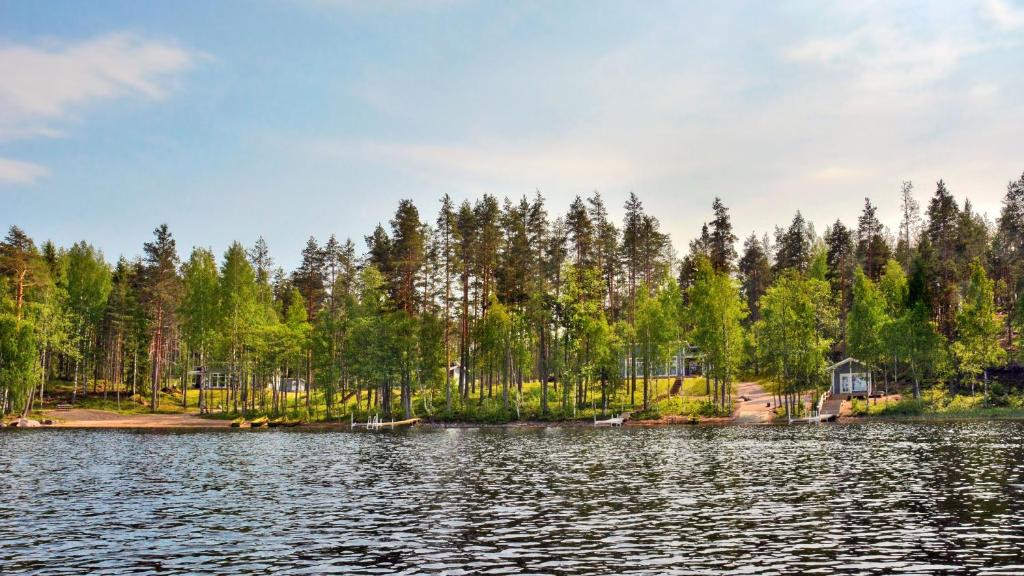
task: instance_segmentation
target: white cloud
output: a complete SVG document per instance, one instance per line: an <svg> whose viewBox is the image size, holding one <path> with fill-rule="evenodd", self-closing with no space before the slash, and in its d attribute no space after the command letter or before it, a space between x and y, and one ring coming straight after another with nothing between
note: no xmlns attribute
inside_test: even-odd
<svg viewBox="0 0 1024 576"><path fill-rule="evenodd" d="M1016 7L1006 0L985 0L983 7L983 13L1000 28L1007 30L1013 30L1019 28L1024 27L1024 7Z"/></svg>
<svg viewBox="0 0 1024 576"><path fill-rule="evenodd" d="M193 67L198 55L172 42L147 39L132 34L114 33L75 43L50 41L34 45L20 44L0 44L0 133L0 143L43 137L61 137L65 132L55 125L79 113L89 105L102 101L134 96L154 100L164 99L172 89L175 75ZM7 181L30 183L42 174L37 171L27 170L24 163L8 164L7 170L18 177L8 177Z"/></svg>
<svg viewBox="0 0 1024 576"><path fill-rule="evenodd" d="M839 166L831 166L822 169L814 173L813 177L818 180L827 181L832 181L849 180L857 178L862 175L862 171L851 168Z"/></svg>
<svg viewBox="0 0 1024 576"><path fill-rule="evenodd" d="M852 71L862 88L870 90L902 90L918 88L951 75L965 56L985 50L989 47L977 41L970 35L948 34L918 38L912 31L895 28L887 22L870 21L843 35L813 38L783 51L784 56L795 61L808 61Z"/></svg>
<svg viewBox="0 0 1024 576"><path fill-rule="evenodd" d="M7 184L31 184L40 178L44 177L48 174L48 170L44 167L33 163L0 157L0 185Z"/></svg>
<svg viewBox="0 0 1024 576"><path fill-rule="evenodd" d="M572 142L541 144L533 143L528 146L517 146L507 143L490 143L471 145L456 145L440 143L418 143L414 144L376 141L321 140L312 144L313 153L322 156L384 163L389 166L406 167L441 183L448 179L469 180L496 185L529 180L533 186L551 185L572 187L577 186L590 187L603 184L622 184L636 177L637 168L630 157Z"/></svg>

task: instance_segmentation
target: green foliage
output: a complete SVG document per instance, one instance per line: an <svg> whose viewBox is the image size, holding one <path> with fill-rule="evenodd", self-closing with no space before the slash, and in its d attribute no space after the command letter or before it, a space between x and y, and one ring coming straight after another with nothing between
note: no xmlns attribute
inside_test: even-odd
<svg viewBox="0 0 1024 576"><path fill-rule="evenodd" d="M183 269L183 296L179 308L182 331L188 346L204 355L219 334L221 318L219 276L213 253L207 249L195 248Z"/></svg>
<svg viewBox="0 0 1024 576"><path fill-rule="evenodd" d="M893 345L895 355L907 364L914 383L914 396L920 398L921 382L924 378L943 375L946 369L945 340L930 317L924 301L918 301L899 318L886 326L885 339Z"/></svg>
<svg viewBox="0 0 1024 576"><path fill-rule="evenodd" d="M693 283L688 292L688 304L685 315L693 327L691 333L692 342L703 351L709 375L728 386L738 370L743 357L744 347L744 331L741 323L748 313L741 297L738 286L727 274L715 271L708 260L701 258L697 263L697 268Z"/></svg>
<svg viewBox="0 0 1024 576"><path fill-rule="evenodd" d="M1024 329L1024 243L1024 178L1010 184L994 236L966 201L961 209L940 181L919 235L909 184L905 186L899 247L890 247L873 203L866 201L855 232L836 220L821 239L799 212L787 228L776 228L775 242L751 234L737 263L734 233L726 207L719 198L680 266L678 281L669 274L676 260L668 237L633 193L626 202L621 230L612 221L600 195L575 199L564 216L549 218L543 197L501 200L489 195L456 205L446 197L435 227L422 221L416 205L403 199L391 220L368 235L365 259L350 242L307 240L299 267L290 273L275 268L262 238L248 251L234 242L217 262L211 250L195 249L180 269L175 241L166 225L157 227L140 260L120 259L112 270L98 250L83 241L64 249L46 241L40 247L14 226L0 244L0 314L15 320L7 329L7 353L12 359L30 333L41 383L51 376L75 382L71 395L99 381L122 392L148 385L149 408L156 410L184 372L200 363L228 372L229 389L218 397L228 410L282 410L280 389L269 385L284 378L304 378L308 388L285 399L309 418L334 417L352 408L355 393L374 410L387 414L443 416L490 422L532 418L574 418L637 404L637 375L623 372L626 357L642 367L643 399L649 414L702 414L729 411L730 386L741 366L772 377L776 391L787 395L821 386L825 367L845 342L849 353L878 367L886 381L913 382L918 393L956 371L973 382L987 367L1003 363ZM715 394L706 394L701 382L687 382L686 400L667 399L651 367L666 362L684 341L701 348ZM27 389L26 371L9 362L3 386L17 394ZM1013 403L1015 396L993 387L984 397L989 404ZM455 379L446 377L446 364L459 364ZM896 252L904 265L887 258ZM445 393L444 409L435 401Z"/></svg>
<svg viewBox="0 0 1024 576"><path fill-rule="evenodd" d="M836 317L835 311L831 305L830 289L826 281L807 277L794 270L783 274L761 299L760 305L762 317L754 327L757 337L758 354L770 375L782 385L782 391L792 392L813 389L822 383L829 350L832 342L829 335L834 328Z"/></svg>
<svg viewBox="0 0 1024 576"><path fill-rule="evenodd" d="M1007 356L1000 344L1001 324L995 313L993 284L986 274L980 262L976 259L971 266L971 274L959 312L956 317L957 339L950 347L961 372L971 378L975 378L987 368L1003 363Z"/></svg>
<svg viewBox="0 0 1024 576"><path fill-rule="evenodd" d="M891 320L886 312L886 302L881 292L872 280L858 267L854 274L851 306L847 319L847 349L850 355L874 365L880 364L884 361L886 348L883 339L886 327Z"/></svg>
<svg viewBox="0 0 1024 576"><path fill-rule="evenodd" d="M29 391L38 378L38 365L36 361L37 343L35 329L32 324L9 314L2 314L0 318L0 388L10 406L20 408L25 402Z"/></svg>

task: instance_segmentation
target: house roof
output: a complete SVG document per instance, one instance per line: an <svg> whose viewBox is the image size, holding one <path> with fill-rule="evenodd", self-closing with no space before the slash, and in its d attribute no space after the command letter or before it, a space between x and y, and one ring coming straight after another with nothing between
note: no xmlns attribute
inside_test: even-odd
<svg viewBox="0 0 1024 576"><path fill-rule="evenodd" d="M848 357L832 365L827 367L826 370L831 371L842 366L851 362L856 362L868 367L870 367L870 365L855 358L851 357Z"/></svg>

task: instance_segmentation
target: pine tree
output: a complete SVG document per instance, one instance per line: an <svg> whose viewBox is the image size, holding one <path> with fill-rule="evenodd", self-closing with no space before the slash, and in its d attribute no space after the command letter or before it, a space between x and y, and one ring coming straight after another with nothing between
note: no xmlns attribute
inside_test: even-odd
<svg viewBox="0 0 1024 576"><path fill-rule="evenodd" d="M500 218L500 210L497 200L494 196L485 194L474 206L474 218L477 228L476 270L481 286L479 304L481 308L481 317L485 312L494 288L498 257L501 241Z"/></svg>
<svg viewBox="0 0 1024 576"><path fill-rule="evenodd" d="M590 218L594 225L595 259L595 265L600 272L603 282L601 286L602 292L602 297L608 317L613 320L618 317L618 302L616 296L617 286L616 281L620 274L621 260L619 249L619 231L609 218L603 200L596 190L588 200Z"/></svg>
<svg viewBox="0 0 1024 576"><path fill-rule="evenodd" d="M16 226L11 226L5 239L0 244L0 271L10 275L13 280L15 291L15 314L18 319L22 318L26 289L41 284L46 280L47 272L45 261L41 259L39 253L30 237L22 230Z"/></svg>
<svg viewBox="0 0 1024 576"><path fill-rule="evenodd" d="M900 197L901 205L901 219L899 227L899 237L896 252L896 257L903 265L905 270L909 270L915 247L915 241L920 231L920 209L919 204L913 196L913 182L904 180L901 187Z"/></svg>
<svg viewBox="0 0 1024 576"><path fill-rule="evenodd" d="M402 200L391 223L392 230L390 247L391 275L390 281L392 298L395 308L404 311L411 316L417 309L415 280L425 260L425 241L418 211L411 200Z"/></svg>
<svg viewBox="0 0 1024 576"><path fill-rule="evenodd" d="M748 323L756 322L760 317L759 301L772 282L772 273L771 264L764 244L752 233L744 243L744 253L738 264L739 274L741 282L741 292L745 300L749 312Z"/></svg>
<svg viewBox="0 0 1024 576"><path fill-rule="evenodd" d="M856 253L859 262L866 275L875 282L879 278L890 255L890 251L884 236L884 228L877 216L877 208L871 204L870 199L866 198L863 211L858 221Z"/></svg>
<svg viewBox="0 0 1024 576"><path fill-rule="evenodd" d="M461 294L460 327L459 343L460 357L460 396L464 399L468 398L469 390L470 328L470 298L471 280L474 268L478 232L476 222L476 215L471 205L466 201L461 204L455 222L455 235Z"/></svg>
<svg viewBox="0 0 1024 576"><path fill-rule="evenodd" d="M944 182L939 180L935 194L928 205L926 233L932 251L926 263L929 273L925 278L931 294L931 307L938 321L940 331L947 339L954 334L957 293L957 264L956 260L959 222L959 210L953 197L948 191Z"/></svg>
<svg viewBox="0 0 1024 576"><path fill-rule="evenodd" d="M1009 182L1000 215L997 221L997 229L992 242L993 278L997 283L997 302L1005 315L1007 341L1013 343L1014 325L1024 323L1024 303L1019 296L1024 290L1024 173L1019 180Z"/></svg>
<svg viewBox="0 0 1024 576"><path fill-rule="evenodd" d="M689 247L689 252L680 263L680 269L678 283L684 295L684 298L688 298L689 289L692 285L696 277L698 264L702 260L706 260L710 261L711 257L712 243L712 238L706 223L702 225L700 236L691 240Z"/></svg>
<svg viewBox="0 0 1024 576"><path fill-rule="evenodd" d="M644 216L642 203L635 193L631 192L624 206L625 212L622 243L622 257L625 267L626 275L627 319L630 324L634 323L635 311L636 291L641 272L640 261L642 234L642 228Z"/></svg>
<svg viewBox="0 0 1024 576"><path fill-rule="evenodd" d="M324 298L323 253L315 238L311 236L302 252L302 259L300 265L291 275L291 283L302 295L307 317L310 321L314 321L321 307Z"/></svg>
<svg viewBox="0 0 1024 576"><path fill-rule="evenodd" d="M445 410L450 413L452 409L451 370L451 320L452 290L452 279L456 270L455 236L456 216L453 203L449 195L445 194L442 200L436 224L439 240L439 249L443 272L443 344L445 375Z"/></svg>
<svg viewBox="0 0 1024 576"><path fill-rule="evenodd" d="M714 218L711 223L711 230L709 246L709 253L710 261L714 269L719 272L731 273L737 256L735 245L737 238L733 233L728 210L717 196L713 203Z"/></svg>
<svg viewBox="0 0 1024 576"><path fill-rule="evenodd" d="M853 271L856 266L854 255L854 246L851 231L844 226L838 219L825 233L827 272L825 276L831 286L833 296L838 306L839 322L841 333L839 342L841 355L846 356L847 340L846 330L847 324L847 315L850 305Z"/></svg>
<svg viewBox="0 0 1024 576"><path fill-rule="evenodd" d="M154 230L154 240L144 244L145 261L144 274L143 301L148 313L151 324L150 357L151 383L151 410L157 411L161 377L166 360L169 344L172 340L169 336L175 325L174 313L176 309L179 295L178 258L175 242L166 224L162 224Z"/></svg>
<svg viewBox="0 0 1024 576"><path fill-rule="evenodd" d="M811 261L812 241L813 235L808 224L799 210L787 230L776 229L776 259L773 271L776 275L780 275L783 271L788 270L806 271Z"/></svg>
<svg viewBox="0 0 1024 576"><path fill-rule="evenodd" d="M594 231L590 216L582 199L577 195L569 208L565 221L573 251L573 263L577 270L589 269L593 265Z"/></svg>

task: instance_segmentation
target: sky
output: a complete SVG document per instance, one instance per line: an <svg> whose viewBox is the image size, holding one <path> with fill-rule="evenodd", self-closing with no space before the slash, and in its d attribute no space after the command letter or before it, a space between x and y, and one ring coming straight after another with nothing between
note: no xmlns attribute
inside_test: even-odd
<svg viewBox="0 0 1024 576"><path fill-rule="evenodd" d="M62 2L0 0L0 226L19 225L35 238L67 245L85 238L111 258L137 255L157 224L168 223L184 259L193 245L223 252L234 239L250 246L262 234L278 264L292 269L308 236L351 238L359 245L379 221L386 226L400 198L412 198L431 221L443 193L459 201L487 193L515 199L541 190L552 213L563 213L575 196L599 191L617 218L629 192L636 192L682 253L710 214L716 195L730 208L737 236L770 232L800 210L820 230L838 218L852 226L869 196L887 225L897 227L900 183L910 179L923 206L942 177L952 192L995 220L1008 182L1024 170L1024 0L892 2L677 2L385 0L124 1Z"/></svg>

